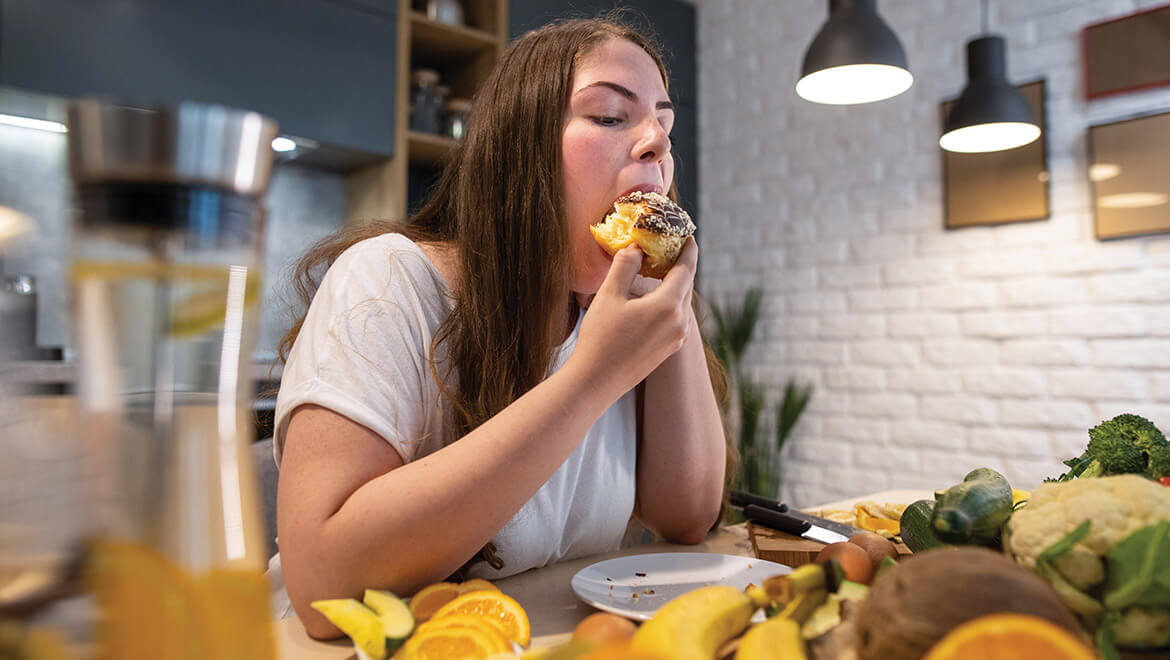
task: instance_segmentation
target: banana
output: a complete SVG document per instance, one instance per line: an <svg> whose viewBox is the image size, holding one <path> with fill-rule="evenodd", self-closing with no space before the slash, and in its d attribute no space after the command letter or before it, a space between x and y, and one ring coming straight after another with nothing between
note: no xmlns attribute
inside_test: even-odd
<svg viewBox="0 0 1170 660"><path fill-rule="evenodd" d="M753 627L743 638L735 656L735 660L805 660L807 656L804 643L801 637L800 626L796 621L786 617L774 617Z"/></svg>
<svg viewBox="0 0 1170 660"><path fill-rule="evenodd" d="M631 651L678 660L712 660L717 650L728 640L738 635L749 626L751 617L764 597L762 588L746 593L729 586L713 585L700 588L677 597L666 604L636 631L630 646Z"/></svg>

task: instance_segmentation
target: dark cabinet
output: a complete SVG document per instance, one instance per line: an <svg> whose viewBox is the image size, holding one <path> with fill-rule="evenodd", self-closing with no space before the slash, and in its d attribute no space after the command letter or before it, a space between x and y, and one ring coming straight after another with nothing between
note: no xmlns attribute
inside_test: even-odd
<svg viewBox="0 0 1170 660"><path fill-rule="evenodd" d="M0 19L0 81L2 85L69 97L96 94L147 102L204 101L254 110L278 119L282 132L318 141L324 145L380 157L393 155L397 6L394 0L2 0Z"/></svg>
<svg viewBox="0 0 1170 660"><path fill-rule="evenodd" d="M593 17L618 7L629 8L622 15L635 26L649 24L660 45L670 77L670 94L676 106L675 128L672 132L676 165L676 178L681 204L696 216L698 208L698 183L697 90L696 25L695 6L678 0L539 0L510 0L510 31L513 39L528 31L558 18Z"/></svg>

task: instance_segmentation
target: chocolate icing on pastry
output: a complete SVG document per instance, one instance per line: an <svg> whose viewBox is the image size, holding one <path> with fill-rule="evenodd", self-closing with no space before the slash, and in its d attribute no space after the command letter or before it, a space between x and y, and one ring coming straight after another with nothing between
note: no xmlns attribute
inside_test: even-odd
<svg viewBox="0 0 1170 660"><path fill-rule="evenodd" d="M612 210L603 221L590 227L593 236L611 256L631 243L637 243L644 253L643 262L639 274L649 277L662 278L674 264L686 239L694 233L695 225L686 211L663 195L656 193L635 191L617 199Z"/></svg>

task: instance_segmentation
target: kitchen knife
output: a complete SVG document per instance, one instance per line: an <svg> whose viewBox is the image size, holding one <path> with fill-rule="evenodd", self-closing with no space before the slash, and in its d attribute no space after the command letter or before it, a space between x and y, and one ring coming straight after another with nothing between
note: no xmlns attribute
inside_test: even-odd
<svg viewBox="0 0 1170 660"><path fill-rule="evenodd" d="M793 517L802 520L845 536L847 539L864 532L869 531L849 524L826 519L796 510L787 510L787 514Z"/></svg>
<svg viewBox="0 0 1170 660"><path fill-rule="evenodd" d="M741 507L751 504L778 511L782 513L788 511L789 507L785 504L749 493L734 490L729 493L729 501L732 506Z"/></svg>
<svg viewBox="0 0 1170 660"><path fill-rule="evenodd" d="M820 524L815 524L809 520L796 517L793 511L783 512L765 508L754 504L748 504L743 507L743 514L747 519L789 534L826 544L848 541L848 537L838 532L831 530ZM832 522L801 514L809 518L812 518L824 523Z"/></svg>

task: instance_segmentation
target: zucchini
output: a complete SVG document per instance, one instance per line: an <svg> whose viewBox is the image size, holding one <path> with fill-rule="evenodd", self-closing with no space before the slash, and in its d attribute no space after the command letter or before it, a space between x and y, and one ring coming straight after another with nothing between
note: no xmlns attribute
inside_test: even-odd
<svg viewBox="0 0 1170 660"><path fill-rule="evenodd" d="M408 604L391 592L371 589L366 589L364 595L364 605L376 613L384 635L387 654L394 654L415 629L415 620Z"/></svg>
<svg viewBox="0 0 1170 660"><path fill-rule="evenodd" d="M1013 499L1011 486L1003 475L988 468L979 468L967 474L962 482L936 495L936 503L932 517L932 527L938 538L945 543L976 545L992 545L999 539L1001 527L1011 514Z"/></svg>
<svg viewBox="0 0 1170 660"><path fill-rule="evenodd" d="M945 545L935 534L931 523L935 502L925 499L914 502L905 509L900 520L900 536L904 544L913 552L918 552Z"/></svg>

